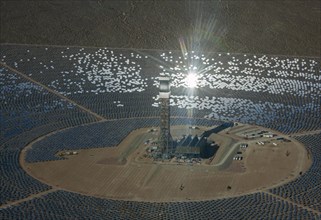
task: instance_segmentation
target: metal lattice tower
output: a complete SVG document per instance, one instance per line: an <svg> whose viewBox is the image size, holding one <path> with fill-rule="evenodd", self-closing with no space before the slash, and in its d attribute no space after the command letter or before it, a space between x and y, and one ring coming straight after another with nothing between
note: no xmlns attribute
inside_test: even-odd
<svg viewBox="0 0 321 220"><path fill-rule="evenodd" d="M160 84L160 90L159 94L160 102L160 126L159 145L163 154L168 154L171 149L172 143L172 138L170 132L170 78L168 77L161 77L159 78Z"/></svg>

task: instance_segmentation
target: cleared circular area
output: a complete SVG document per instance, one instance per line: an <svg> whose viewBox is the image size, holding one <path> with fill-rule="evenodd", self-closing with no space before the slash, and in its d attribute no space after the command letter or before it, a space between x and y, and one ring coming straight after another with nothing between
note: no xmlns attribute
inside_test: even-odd
<svg viewBox="0 0 321 220"><path fill-rule="evenodd" d="M292 180L307 170L311 163L305 148L296 141L278 133L261 127L241 124L211 135L208 140L216 143L219 147L217 151L213 157L195 162L191 160L175 157L170 160L156 161L148 157L146 153L150 142L157 139L158 133L156 128L142 128L134 130L115 147L92 148L57 152L56 156L64 159L44 162L29 163L22 160L22 167L35 178L52 186L75 192L99 197L140 201L171 201L204 200L245 194L280 185ZM201 126L197 129L182 125L172 127L172 137L178 137L184 134L198 135L209 127ZM24 158L26 151L22 151L22 158Z"/></svg>

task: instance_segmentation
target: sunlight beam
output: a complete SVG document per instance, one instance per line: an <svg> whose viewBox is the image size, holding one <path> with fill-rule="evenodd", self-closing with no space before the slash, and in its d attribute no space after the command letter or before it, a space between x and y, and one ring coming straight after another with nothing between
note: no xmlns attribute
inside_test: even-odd
<svg viewBox="0 0 321 220"><path fill-rule="evenodd" d="M187 77L185 79L185 83L187 87L192 88L196 88L198 83L197 84L198 78L196 74L191 72L192 73L188 73Z"/></svg>

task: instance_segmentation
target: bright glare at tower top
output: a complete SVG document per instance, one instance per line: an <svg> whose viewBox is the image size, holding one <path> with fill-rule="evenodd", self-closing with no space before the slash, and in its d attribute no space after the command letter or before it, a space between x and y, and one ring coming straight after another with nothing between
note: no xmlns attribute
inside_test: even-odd
<svg viewBox="0 0 321 220"><path fill-rule="evenodd" d="M187 87L192 88L196 88L198 83L197 82L198 79L196 74L191 72L192 73L188 73L187 77L185 79L185 83Z"/></svg>

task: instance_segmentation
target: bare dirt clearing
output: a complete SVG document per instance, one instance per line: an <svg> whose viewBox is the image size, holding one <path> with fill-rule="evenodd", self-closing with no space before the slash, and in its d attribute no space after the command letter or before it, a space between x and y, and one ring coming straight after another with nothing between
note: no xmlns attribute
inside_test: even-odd
<svg viewBox="0 0 321 220"><path fill-rule="evenodd" d="M147 128L135 130L117 147L79 150L77 155L68 156L66 160L34 163L23 162L22 166L32 176L52 186L80 193L99 197L132 200L160 201L206 200L215 198L233 196L261 190L290 181L308 168L311 162L307 157L306 149L297 142L279 142L275 146L276 140L268 142L266 137L254 140L246 140L240 136L242 130L257 132L260 128L241 125L234 130L224 131L212 137L216 142L221 144L215 159L208 166L204 163L198 164L184 164L178 165L174 162L156 162L139 159L144 153L146 147L143 142L157 134L149 133ZM229 134L238 138L237 143L249 143L248 149L241 151L244 159L240 161L231 160L235 153L229 154L231 147L231 141L224 141ZM266 141L265 145L257 145L258 140ZM180 129L179 127L174 129L178 135ZM227 163L223 168L218 169L221 165Z"/></svg>

